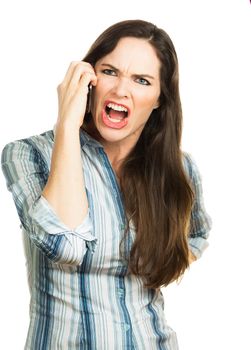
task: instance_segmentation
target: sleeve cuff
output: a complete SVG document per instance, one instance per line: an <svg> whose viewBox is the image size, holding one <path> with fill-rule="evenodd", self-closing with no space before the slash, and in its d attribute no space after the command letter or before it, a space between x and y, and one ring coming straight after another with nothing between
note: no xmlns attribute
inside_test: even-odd
<svg viewBox="0 0 251 350"><path fill-rule="evenodd" d="M205 250L209 245L208 241L205 239L201 237L198 237L194 238L189 238L188 244L189 242L189 247L194 256L198 259L200 258Z"/></svg>
<svg viewBox="0 0 251 350"><path fill-rule="evenodd" d="M98 239L91 234L93 226L90 216L89 208L86 216L81 224L77 226L73 231L63 223L59 218L47 200L41 195L33 207L28 211L33 221L33 225L38 226L45 232L50 235L65 235L71 243L71 236L73 235L79 237L79 238L89 242L93 241L94 244L90 245L91 250L94 251Z"/></svg>

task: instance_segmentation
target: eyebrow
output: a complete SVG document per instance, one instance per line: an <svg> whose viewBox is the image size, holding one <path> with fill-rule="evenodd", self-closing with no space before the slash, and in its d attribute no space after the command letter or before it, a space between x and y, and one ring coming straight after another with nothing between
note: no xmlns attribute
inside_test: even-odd
<svg viewBox="0 0 251 350"><path fill-rule="evenodd" d="M133 74L133 76L138 77L146 77L154 80L155 78L152 76L148 74ZM110 64L106 63L102 63L101 66L105 66L109 67L117 72L119 72L119 69Z"/></svg>

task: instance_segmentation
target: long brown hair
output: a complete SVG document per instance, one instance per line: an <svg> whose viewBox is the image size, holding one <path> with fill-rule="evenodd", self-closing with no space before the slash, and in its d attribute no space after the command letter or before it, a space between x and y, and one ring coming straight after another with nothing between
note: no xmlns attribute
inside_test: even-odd
<svg viewBox="0 0 251 350"><path fill-rule="evenodd" d="M153 24L142 20L128 20L114 24L103 32L94 43L83 60L89 62L94 66L97 61L112 51L116 46L119 40L124 37L133 37L147 40L155 49L161 64L161 92L159 100L160 104L158 108L154 109L145 126L136 145L124 161L121 168L121 189L123 194L127 225L126 233L128 233L130 221L134 225L136 233L128 261L129 271L142 277L145 287L156 288L167 285L181 276L189 265L189 254L187 238L190 218L194 197L193 192L183 166L183 155L180 147L182 130L182 114L179 91L177 56L172 41L166 32ZM90 115L86 115L85 122L86 124Z"/></svg>

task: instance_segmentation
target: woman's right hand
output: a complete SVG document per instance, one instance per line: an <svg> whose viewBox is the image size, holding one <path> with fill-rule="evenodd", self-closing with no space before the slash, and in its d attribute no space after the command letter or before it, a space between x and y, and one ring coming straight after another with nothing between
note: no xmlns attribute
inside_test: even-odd
<svg viewBox="0 0 251 350"><path fill-rule="evenodd" d="M97 78L94 70L91 64L87 62L79 61L75 61L70 64L64 79L57 87L58 97L58 114L57 125L72 125L73 127L80 128L83 123L85 113L86 109L88 91L88 85L91 83L94 87L97 82Z"/></svg>

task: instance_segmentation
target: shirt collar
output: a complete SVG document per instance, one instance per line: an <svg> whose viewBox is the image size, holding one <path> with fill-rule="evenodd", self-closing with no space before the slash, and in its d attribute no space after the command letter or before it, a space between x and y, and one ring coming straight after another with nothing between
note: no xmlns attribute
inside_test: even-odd
<svg viewBox="0 0 251 350"><path fill-rule="evenodd" d="M103 145L98 141L91 136L84 130L81 127L80 129L80 137L81 147L84 147L86 145L97 148L103 148Z"/></svg>
<svg viewBox="0 0 251 350"><path fill-rule="evenodd" d="M81 128L80 129L80 140L81 148L84 148L85 145L87 145L91 147L99 148L103 148L103 145L91 136L85 131ZM53 133L55 136L56 127L56 123L53 128Z"/></svg>

